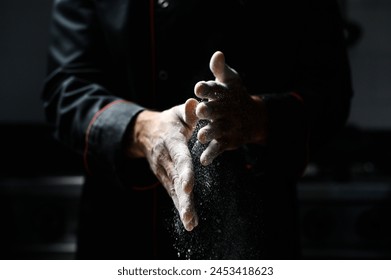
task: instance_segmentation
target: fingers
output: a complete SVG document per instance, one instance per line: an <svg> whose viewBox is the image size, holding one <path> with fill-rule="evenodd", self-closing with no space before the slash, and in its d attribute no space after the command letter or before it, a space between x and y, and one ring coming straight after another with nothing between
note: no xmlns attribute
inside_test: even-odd
<svg viewBox="0 0 391 280"><path fill-rule="evenodd" d="M243 143L243 118L240 112L243 112L244 104L248 103L249 97L237 72L226 64L224 54L218 50L212 55L209 66L212 72L215 77L215 81L202 81L197 83L194 88L194 92L196 96L208 102L200 102L197 106L195 111L198 118L204 120L208 120L209 124L198 131L197 137L200 143L205 144L209 142L208 146L202 154L200 160L203 165L209 165L219 155L225 150L231 150L236 148Z"/></svg>
<svg viewBox="0 0 391 280"><path fill-rule="evenodd" d="M224 139L228 139L230 136L229 128L228 128L226 123L222 120L218 120L213 122L212 122L200 129L197 134L197 138L201 144L205 144L213 140L214 139L220 140Z"/></svg>
<svg viewBox="0 0 391 280"><path fill-rule="evenodd" d="M196 114L199 119L205 119L214 120L222 118L227 114L227 110L229 110L225 104L221 104L220 102L216 101L210 101L206 102L200 102L197 107L196 110Z"/></svg>
<svg viewBox="0 0 391 280"><path fill-rule="evenodd" d="M211 141L208 146L201 155L200 160L201 164L205 166L206 166L212 163L214 159L224 151L222 143L214 139L214 140Z"/></svg>
<svg viewBox="0 0 391 280"><path fill-rule="evenodd" d="M166 189L170 197L171 197L176 208L177 209L179 209L179 202L176 193L175 188L173 182L170 178L172 175L170 176L168 175L167 170L171 170L171 174L173 169L174 168L167 167L169 166L163 167L162 165L158 165L157 168L156 173L160 181Z"/></svg>
<svg viewBox="0 0 391 280"><path fill-rule="evenodd" d="M192 194L188 195L181 195L177 194L179 209L179 213L183 224L186 230L191 231L195 227L198 225L198 217L196 214L195 208L193 202L193 196Z"/></svg>
<svg viewBox="0 0 391 280"><path fill-rule="evenodd" d="M224 98L228 90L228 85L234 82L239 82L240 78L237 72L232 68L228 66L225 62L225 58L223 53L217 50L212 56L210 62L210 68L212 72L215 77L215 81L209 81L207 82L203 81L199 82L195 85L194 92L196 96L202 99L215 100L220 98Z"/></svg>
<svg viewBox="0 0 391 280"><path fill-rule="evenodd" d="M214 81L210 81L204 82L206 81L201 81L196 84L194 90L195 95L200 98L203 99L213 100L220 99L224 97L227 91L227 87L223 84Z"/></svg>
<svg viewBox="0 0 391 280"><path fill-rule="evenodd" d="M198 217L195 211L193 200L193 193L186 191L181 182L180 177L177 172L172 161L168 160L161 163L157 168L158 177L162 183L165 187L173 202L175 206L178 211L180 218L186 230L190 231L198 225Z"/></svg>
<svg viewBox="0 0 391 280"><path fill-rule="evenodd" d="M225 83L226 83L233 79L237 78L238 75L236 71L230 67L225 63L225 57L223 53L219 51L216 51L212 56L209 65L210 69L218 82Z"/></svg>
<svg viewBox="0 0 391 280"><path fill-rule="evenodd" d="M192 191L194 183L194 176L191 156L187 146L187 142L185 136L179 133L174 134L169 134L173 137L167 138L164 142L156 143L151 151L149 160L152 169L163 185L172 199L175 206L178 211L181 220L186 230L191 230L197 225L198 221L193 201L193 196Z"/></svg>
<svg viewBox="0 0 391 280"><path fill-rule="evenodd" d="M190 231L198 225L198 217L196 213L193 200L194 172L193 173L192 159L187 145L187 141L190 137L195 128L198 121L198 118L196 114L196 108L199 102L195 99L191 98L186 101L185 104L178 107L176 113L179 118L185 125L179 130L184 133L175 134L166 140L166 146L170 157L171 163L174 168L171 169L172 174L170 175L174 183L175 195L178 202L177 208L182 222L186 230Z"/></svg>
<svg viewBox="0 0 391 280"><path fill-rule="evenodd" d="M177 106L173 108L173 111L176 116L177 120L181 122L177 122L178 128L177 132L179 132L184 135L187 140L185 140L186 143L189 138L190 138L195 128L198 121L198 118L196 114L196 108L198 104L197 100L193 98L189 98L184 104L180 105Z"/></svg>
<svg viewBox="0 0 391 280"><path fill-rule="evenodd" d="M209 143L207 147L201 155L200 160L201 164L205 166L211 164L216 157L220 155L223 151L232 149L231 145L230 140L232 136L225 122L220 120L210 123L199 130L197 136L198 141L202 144Z"/></svg>
<svg viewBox="0 0 391 280"><path fill-rule="evenodd" d="M186 193L190 193L192 190L194 182L194 176L192 163L192 159L190 153L186 144L187 142L185 138L180 139L181 136L176 136L167 141L166 145L173 165L178 175L179 180L178 185L179 183Z"/></svg>
<svg viewBox="0 0 391 280"><path fill-rule="evenodd" d="M169 176L173 179L176 195L178 199L178 209L182 222L187 230L192 230L197 224L198 218L195 211L192 192L194 184L194 175L191 156L186 143L185 139L172 139L177 141L171 141L167 142L167 148L172 161L172 165L175 169L171 168Z"/></svg>

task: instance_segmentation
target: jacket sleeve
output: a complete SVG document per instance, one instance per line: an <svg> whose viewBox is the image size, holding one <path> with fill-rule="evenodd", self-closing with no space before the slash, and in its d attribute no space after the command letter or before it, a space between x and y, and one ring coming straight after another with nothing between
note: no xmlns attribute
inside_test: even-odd
<svg viewBox="0 0 391 280"><path fill-rule="evenodd" d="M269 140L275 163L280 168L293 168L297 172L302 173L309 158L309 152L325 143L345 125L349 114L351 97L353 93L351 83L350 70L342 25L342 20L337 2L328 0L309 1L308 14L304 23L305 28L299 50L292 91L284 94L268 94L264 96L267 107L269 119Z"/></svg>
<svg viewBox="0 0 391 280"><path fill-rule="evenodd" d="M48 74L43 87L42 97L47 120L53 130L54 137L84 157L85 166L89 172L94 172L94 166L105 166L104 170L114 171L116 159L120 154L123 136L130 122L143 108L116 95L105 87L102 59L107 55L94 9L94 1L84 0L55 0L53 4L52 19L50 31L50 40L48 56Z"/></svg>

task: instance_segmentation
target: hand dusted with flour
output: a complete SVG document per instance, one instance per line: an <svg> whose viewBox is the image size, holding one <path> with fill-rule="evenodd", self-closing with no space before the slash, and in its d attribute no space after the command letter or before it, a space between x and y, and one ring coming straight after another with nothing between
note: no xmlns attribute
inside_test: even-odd
<svg viewBox="0 0 391 280"><path fill-rule="evenodd" d="M194 99L188 99L185 104L179 105L167 110L160 112L146 110L140 113L133 130L131 144L128 148L128 154L133 157L145 157L148 161L153 172L165 188L172 199L184 225L187 230L192 230L198 223L198 218L193 205L192 193L194 182L194 176L191 156L187 146L187 143L191 136L197 121L195 114L195 107L198 102Z"/></svg>
<svg viewBox="0 0 391 280"><path fill-rule="evenodd" d="M194 198L195 207L199 215L199 226L191 233L184 232L177 219L175 231L178 235L175 246L180 254L184 254L185 258L206 259L237 259L260 258L262 254L261 241L262 229L260 215L260 198L248 187L256 185L251 181L252 176L245 170L246 163L242 145L249 143L263 144L266 138L266 114L262 100L258 97L249 95L237 72L226 64L224 54L217 50L210 59L210 69L215 77L215 81L198 82L194 89L196 96L204 100L196 106L196 115L200 120L194 133L189 142L189 148L192 157L195 177Z"/></svg>
<svg viewBox="0 0 391 280"><path fill-rule="evenodd" d="M266 110L262 100L259 96L251 96L247 91L238 73L226 64L224 54L218 50L212 56L210 62L210 69L215 77L215 81L199 82L196 84L194 89L196 96L206 101L198 104L196 111L198 118L208 120L210 122L198 132L198 140L204 144L209 143L207 147L201 156L200 160L203 165L208 165L220 154L224 151L236 149L244 144L253 143L262 144L266 142L267 128L267 123Z"/></svg>

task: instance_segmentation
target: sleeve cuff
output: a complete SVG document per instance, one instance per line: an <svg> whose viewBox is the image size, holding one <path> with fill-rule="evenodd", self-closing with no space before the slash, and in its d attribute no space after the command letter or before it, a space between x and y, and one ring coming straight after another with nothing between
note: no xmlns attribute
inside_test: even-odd
<svg viewBox="0 0 391 280"><path fill-rule="evenodd" d="M88 173L92 174L95 166L108 165L114 168L117 158L121 155L123 138L129 124L138 113L145 108L125 100L119 99L108 104L96 113L90 122L85 135L84 162L85 167Z"/></svg>

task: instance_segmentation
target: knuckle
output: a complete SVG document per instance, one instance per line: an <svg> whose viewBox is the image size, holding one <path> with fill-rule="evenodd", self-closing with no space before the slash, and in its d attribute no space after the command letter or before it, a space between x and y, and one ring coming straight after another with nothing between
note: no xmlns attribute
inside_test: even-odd
<svg viewBox="0 0 391 280"><path fill-rule="evenodd" d="M162 152L158 153L156 153L155 157L158 163L159 162L165 162L167 158L166 154Z"/></svg>
<svg viewBox="0 0 391 280"><path fill-rule="evenodd" d="M178 170L182 170L187 169L187 168L191 163L191 159L192 161L191 157L183 157L179 158L176 162L177 162L177 168Z"/></svg>
<svg viewBox="0 0 391 280"><path fill-rule="evenodd" d="M174 188L169 188L168 193L171 198L175 196L176 196L176 192Z"/></svg>
<svg viewBox="0 0 391 280"><path fill-rule="evenodd" d="M203 102L199 104L196 109L196 115L200 117L206 117L208 114L208 110L209 112L208 106Z"/></svg>
<svg viewBox="0 0 391 280"><path fill-rule="evenodd" d="M162 139L158 139L155 144L151 149L151 153L152 157L160 157L162 155L165 148L164 140Z"/></svg>
<svg viewBox="0 0 391 280"><path fill-rule="evenodd" d="M174 186L178 185L178 184L180 181L179 175L177 174L172 174L171 177L172 182Z"/></svg>
<svg viewBox="0 0 391 280"><path fill-rule="evenodd" d="M197 139L203 144L207 143L207 137L205 132L199 132L197 136Z"/></svg>

